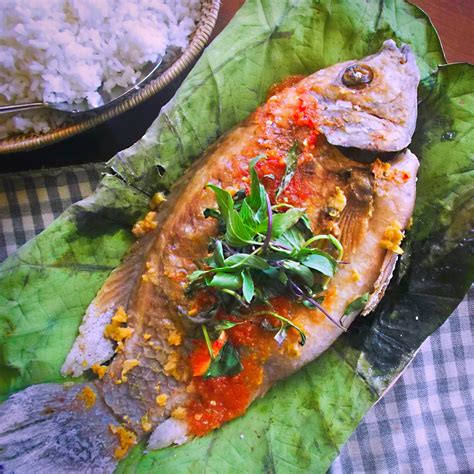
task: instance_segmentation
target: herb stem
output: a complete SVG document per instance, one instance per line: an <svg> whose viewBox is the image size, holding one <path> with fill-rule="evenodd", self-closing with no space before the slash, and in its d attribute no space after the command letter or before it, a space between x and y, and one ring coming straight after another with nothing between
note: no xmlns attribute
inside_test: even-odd
<svg viewBox="0 0 474 474"><path fill-rule="evenodd" d="M295 283L290 279L288 281L290 288L291 292L297 297L299 298L303 296L304 295L304 291Z"/></svg>
<svg viewBox="0 0 474 474"><path fill-rule="evenodd" d="M231 248L226 242L222 242L222 245L223 247L226 251L228 253L231 255L233 255L237 252Z"/></svg>
<svg viewBox="0 0 474 474"><path fill-rule="evenodd" d="M266 194L266 202L267 210L268 222L266 236L263 244L260 250L263 253L265 253L269 245L271 240L272 228L272 224L273 220L271 203L268 194Z"/></svg>
<svg viewBox="0 0 474 474"><path fill-rule="evenodd" d="M334 319L324 308L324 307L315 300L309 296L307 295L303 295L303 298L307 301L313 305L319 310L337 327L347 333L347 329L339 322Z"/></svg>
<svg viewBox="0 0 474 474"><path fill-rule="evenodd" d="M281 250L279 249L285 250L289 252L293 251L292 250L292 249L285 245L280 243L274 242L270 242L270 246L272 249L276 249Z"/></svg>
<svg viewBox="0 0 474 474"><path fill-rule="evenodd" d="M273 206L272 205L272 210L276 210L282 207L284 207L290 209L294 208L296 207L292 205L287 203L279 203Z"/></svg>
<svg viewBox="0 0 474 474"><path fill-rule="evenodd" d="M207 328L205 324L201 324L201 328L203 333L207 348L209 352L211 359L213 360L215 359L212 347L212 344L208 333Z"/></svg>
<svg viewBox="0 0 474 474"><path fill-rule="evenodd" d="M275 312L267 310L263 310L252 314L254 315L252 316L259 316L268 315L272 316L276 318L282 322L282 324L286 324L288 326L292 327L296 330L297 330L300 336L300 345L302 346L305 344L306 340L306 336L303 330L296 325L290 320L282 316Z"/></svg>
<svg viewBox="0 0 474 474"><path fill-rule="evenodd" d="M290 284L290 289L294 295L298 298L302 298L304 299L314 306L319 310L335 325L340 329L346 332L347 330L341 323L337 321L325 310L323 306L311 297L298 285L289 279L288 283Z"/></svg>
<svg viewBox="0 0 474 474"><path fill-rule="evenodd" d="M241 305L247 308L248 308L249 305L247 303L238 293L232 290L226 288L222 288L221 291L232 296L238 300Z"/></svg>
<svg viewBox="0 0 474 474"><path fill-rule="evenodd" d="M302 247L307 247L313 243L320 240L327 240L335 247L338 252L337 260L341 260L343 255L343 249L342 245L338 239L332 235L330 234L326 234L328 235L317 235L312 237L305 242Z"/></svg>
<svg viewBox="0 0 474 474"><path fill-rule="evenodd" d="M255 255L260 251L261 251L261 248L258 248L252 252L245 257L239 262L229 266L212 268L208 270L202 271L199 276L199 278L205 275L212 273L216 273L220 271L223 271L236 269L244 265L247 260L251 257ZM260 243L256 242L256 244L260 245Z"/></svg>

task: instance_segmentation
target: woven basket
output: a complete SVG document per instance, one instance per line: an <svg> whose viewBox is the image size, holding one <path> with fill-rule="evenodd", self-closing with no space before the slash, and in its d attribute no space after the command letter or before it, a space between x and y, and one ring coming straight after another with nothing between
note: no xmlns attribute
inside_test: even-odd
<svg viewBox="0 0 474 474"><path fill-rule="evenodd" d="M0 154L28 151L49 145L90 129L111 119L145 101L161 90L179 76L198 56L208 41L217 20L221 0L202 0L202 6L201 15L196 29L192 36L190 43L180 56L165 70L156 78L139 90L135 92L119 103L106 108L95 116L84 116L83 118L46 133L42 134L32 134L16 135L0 140Z"/></svg>

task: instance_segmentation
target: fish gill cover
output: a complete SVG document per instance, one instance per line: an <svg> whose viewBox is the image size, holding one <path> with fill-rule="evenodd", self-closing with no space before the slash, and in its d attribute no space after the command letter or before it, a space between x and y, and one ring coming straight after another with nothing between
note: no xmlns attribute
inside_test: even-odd
<svg viewBox="0 0 474 474"><path fill-rule="evenodd" d="M112 269L116 267L134 239L129 228L143 214L154 191L167 190L193 160L226 131L249 115L265 99L269 86L293 74L308 74L332 64L376 52L387 37L412 46L422 76L418 124L411 147L421 160L413 227L406 237L404 255L384 300L374 314L357 320L346 335L318 359L273 389L250 407L249 413L207 436L185 445L144 454L140 444L119 466L118 471L203 472L233 472L237 465L250 472L325 472L362 417L410 361L419 345L452 313L473 280L472 239L473 218L474 66L463 64L437 66L445 62L437 34L424 13L408 3L397 0L380 1L354 0L328 1L248 0L218 38L210 45L173 98L140 141L111 160L107 174L92 197L75 204L43 232L0 265L0 396L4 397L31 384L62 380L59 370L75 338L83 313Z"/></svg>

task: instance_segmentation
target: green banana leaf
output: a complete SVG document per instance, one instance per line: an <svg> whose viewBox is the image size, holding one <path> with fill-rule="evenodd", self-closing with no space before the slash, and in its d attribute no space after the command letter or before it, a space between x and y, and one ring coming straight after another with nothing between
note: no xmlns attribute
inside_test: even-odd
<svg viewBox="0 0 474 474"><path fill-rule="evenodd" d="M414 6L398 0L289 1L249 0L217 39L210 45L176 94L141 140L111 160L108 173L92 197L72 206L57 221L0 265L0 395L4 397L31 384L63 380L58 372L72 344L84 311L113 267L117 266L132 241L131 226L146 210L148 199L156 190L167 190L189 165L209 144L252 112L263 101L270 86L291 74L306 74L339 61L356 58L375 52L388 37L410 44L416 55L421 74L419 118L412 146L421 161L414 225L405 242L406 251L386 296L375 313L354 323L350 331L320 358L284 382L277 385L243 417L206 436L181 447L145 453L139 445L119 467L122 472L230 472L239 467L248 472L325 472L364 414L404 369L423 340L449 316L469 287L473 278L472 242L468 236L473 226L474 67L461 64L438 67L445 60L436 33L426 16Z"/></svg>

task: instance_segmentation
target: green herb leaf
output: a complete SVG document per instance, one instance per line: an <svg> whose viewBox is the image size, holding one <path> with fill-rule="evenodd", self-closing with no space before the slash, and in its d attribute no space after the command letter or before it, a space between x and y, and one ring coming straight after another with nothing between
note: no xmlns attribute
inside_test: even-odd
<svg viewBox="0 0 474 474"><path fill-rule="evenodd" d="M288 281L288 277L284 271L280 270L278 273L278 280L285 286Z"/></svg>
<svg viewBox="0 0 474 474"><path fill-rule="evenodd" d="M288 271L302 280L308 287L312 287L314 282L314 278L313 274L310 269L301 263L290 260L282 261L282 266Z"/></svg>
<svg viewBox="0 0 474 474"><path fill-rule="evenodd" d="M246 200L251 208L256 212L263 206L265 205L265 199L261 199L266 192L263 186L260 182L256 173L255 166L259 160L266 156L263 154L261 154L251 160L249 164L249 173L251 181L250 193Z"/></svg>
<svg viewBox="0 0 474 474"><path fill-rule="evenodd" d="M197 280L203 276L207 274L209 274L209 270L197 270L188 275L188 280L191 282L193 282Z"/></svg>
<svg viewBox="0 0 474 474"><path fill-rule="evenodd" d="M234 208L234 202L230 193L212 184L208 184L207 186L214 191L220 212L226 225L226 241L233 246L242 246L252 243L252 239L255 233L246 225L245 225L237 211Z"/></svg>
<svg viewBox="0 0 474 474"><path fill-rule="evenodd" d="M344 312L344 316L348 315L354 312L360 312L365 306L367 302L369 297L369 293L364 293L364 294L352 301L346 308Z"/></svg>
<svg viewBox="0 0 474 474"><path fill-rule="evenodd" d="M245 301L249 302L250 303L255 293L255 289L253 279L248 270L246 270L242 272L243 285L243 294Z"/></svg>
<svg viewBox="0 0 474 474"><path fill-rule="evenodd" d="M216 273L207 285L215 288L224 289L237 290L241 288L243 283L241 275L237 274L227 273Z"/></svg>
<svg viewBox="0 0 474 474"><path fill-rule="evenodd" d="M286 165L285 172L281 182L276 193L277 198L284 190L287 187L294 175L297 167L297 162L299 154L298 152L299 148L299 143L295 142L290 149L285 159Z"/></svg>
<svg viewBox="0 0 474 474"><path fill-rule="evenodd" d="M222 242L220 240L216 240L214 244L214 249L213 256L216 266L220 267L225 266L223 250Z"/></svg>
<svg viewBox="0 0 474 474"><path fill-rule="evenodd" d="M236 375L242 371L243 367L240 360L240 356L237 350L228 342L227 342L217 356L212 360L208 370L204 376L206 378L225 376L232 376Z"/></svg>
<svg viewBox="0 0 474 474"><path fill-rule="evenodd" d="M311 249L312 253L299 261L305 266L318 271L326 276L333 277L337 268L337 261L327 253L316 249Z"/></svg>
<svg viewBox="0 0 474 474"><path fill-rule="evenodd" d="M233 212L234 207L234 203L231 194L227 191L219 187L212 184L208 184L207 187L213 190L219 209L220 213L227 225L230 219L230 214L232 210Z"/></svg>
<svg viewBox="0 0 474 474"><path fill-rule="evenodd" d="M213 329L217 331L223 331L227 330L244 323L245 321L236 322L228 320L218 320L215 325L214 323Z"/></svg>
<svg viewBox="0 0 474 474"><path fill-rule="evenodd" d="M245 225L240 216L234 209L230 214L230 218L227 224L226 232L225 237L228 244L234 247L241 247L254 242L253 238L255 234L252 229Z"/></svg>
<svg viewBox="0 0 474 474"><path fill-rule="evenodd" d="M264 270L270 267L267 261L263 258L257 255L247 254L242 253L238 253L228 257L225 261L225 267L223 270L230 269L231 265L235 271L241 269L244 265L249 268Z"/></svg>
<svg viewBox="0 0 474 474"><path fill-rule="evenodd" d="M250 228L254 229L256 228L257 222L255 214L246 200L245 199L242 203L240 210L240 216L244 224L248 226Z"/></svg>
<svg viewBox="0 0 474 474"><path fill-rule="evenodd" d="M305 214L305 210L297 208L292 208L284 213L279 213L273 214L272 233L272 238L277 238L294 226ZM260 233L265 233L267 229L268 225L268 218L265 218L259 225L257 229Z"/></svg>
<svg viewBox="0 0 474 474"><path fill-rule="evenodd" d="M311 233L311 234L313 233L309 219L306 214L301 217L301 222L307 231Z"/></svg>
<svg viewBox="0 0 474 474"><path fill-rule="evenodd" d="M293 208L284 213L276 214L273 217L272 237L277 238L294 226L305 214L305 209Z"/></svg>
<svg viewBox="0 0 474 474"><path fill-rule="evenodd" d="M291 228L282 233L276 240L276 242L288 247L292 249L299 249L304 244L305 240L303 234L299 229L295 227L291 227Z"/></svg>

